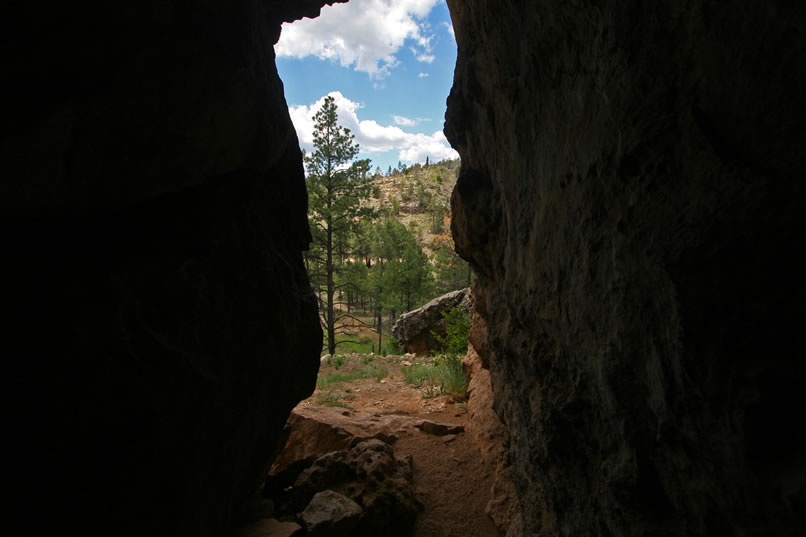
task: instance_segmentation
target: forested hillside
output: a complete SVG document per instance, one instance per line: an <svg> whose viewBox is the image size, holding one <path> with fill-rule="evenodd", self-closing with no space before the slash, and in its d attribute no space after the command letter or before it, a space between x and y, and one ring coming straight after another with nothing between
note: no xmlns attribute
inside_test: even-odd
<svg viewBox="0 0 806 537"><path fill-rule="evenodd" d="M470 278L468 265L455 254L450 233L449 199L458 172L459 160L450 160L407 167L401 163L396 169L370 171L368 160L353 160L358 151L349 131L337 125L335 103L327 101L316 117L315 151L305 156L309 197L309 219L314 240L306 257L306 264L319 299L320 311L328 352L335 353L338 344L348 350L360 342L362 351L385 347L391 325L401 313L414 309L440 294L467 286Z"/></svg>

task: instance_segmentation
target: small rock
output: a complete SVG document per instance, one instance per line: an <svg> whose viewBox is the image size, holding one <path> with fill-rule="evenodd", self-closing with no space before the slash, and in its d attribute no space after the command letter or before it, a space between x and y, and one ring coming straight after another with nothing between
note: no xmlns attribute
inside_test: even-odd
<svg viewBox="0 0 806 537"><path fill-rule="evenodd" d="M456 435L454 434L449 434L442 437L442 441L447 444L455 440L456 439Z"/></svg>
<svg viewBox="0 0 806 537"><path fill-rule="evenodd" d="M350 535L357 523L362 511L361 507L349 498L330 490L325 490L314 495L312 499L300 516L307 531L307 535L312 537L319 536L337 537Z"/></svg>
<svg viewBox="0 0 806 537"><path fill-rule="evenodd" d="M440 436L451 434L457 434L464 431L464 427L460 425L444 424L432 422L425 420L417 426L425 433Z"/></svg>
<svg viewBox="0 0 806 537"><path fill-rule="evenodd" d="M295 537L302 534L302 528L299 524L292 522L281 522L276 519L267 518L246 526L239 531L238 537Z"/></svg>
<svg viewBox="0 0 806 537"><path fill-rule="evenodd" d="M407 360L403 360L401 363L402 367L403 366L409 367L412 366L412 362L411 362Z"/></svg>

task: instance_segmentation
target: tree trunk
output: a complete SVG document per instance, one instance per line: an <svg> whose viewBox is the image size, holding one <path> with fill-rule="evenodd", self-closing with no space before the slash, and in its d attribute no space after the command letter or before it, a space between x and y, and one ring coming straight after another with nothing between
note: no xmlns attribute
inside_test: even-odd
<svg viewBox="0 0 806 537"><path fill-rule="evenodd" d="M382 347L381 348L382 342L382 335L383 329L382 324L382 313L380 309L378 311L378 355L382 355L381 351Z"/></svg>
<svg viewBox="0 0 806 537"><path fill-rule="evenodd" d="M330 355L334 355L336 348L335 335L334 284L333 275L334 271L333 260L332 229L332 223L328 221L326 253L326 279L327 291L326 289L327 303L326 324L328 340L328 351Z"/></svg>

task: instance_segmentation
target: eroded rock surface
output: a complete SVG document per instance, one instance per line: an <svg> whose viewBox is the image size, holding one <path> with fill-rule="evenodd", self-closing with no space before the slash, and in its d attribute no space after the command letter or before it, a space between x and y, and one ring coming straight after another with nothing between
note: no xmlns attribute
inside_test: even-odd
<svg viewBox="0 0 806 537"><path fill-rule="evenodd" d="M471 301L468 288L447 293L432 300L418 309L405 313L397 320L392 329L393 336L399 345L407 352L418 354L426 354L437 348L437 342L432 332L445 336L445 321L443 314L448 312L455 307L459 307L469 315L471 310Z"/></svg>
<svg viewBox="0 0 806 537"><path fill-rule="evenodd" d="M446 135L462 157L462 170L452 198L454 236L458 252L473 263L481 283L475 296L488 329L490 370L497 411L509 431L513 475L520 496L526 535L803 535L806 506L806 437L797 408L804 408L804 281L799 258L806 221L806 99L806 7L788 2L601 2L448 0L459 46L454 85L448 104Z"/></svg>
<svg viewBox="0 0 806 537"><path fill-rule="evenodd" d="M346 537L352 534L362 512L361 507L349 498L330 490L325 490L314 495L310 502L300 516L306 530L306 535L313 537Z"/></svg>
<svg viewBox="0 0 806 537"><path fill-rule="evenodd" d="M316 308L300 254L310 241L301 155L275 67L273 49L282 21L317 13L323 2L217 2L192 5L167 0L105 6L80 0L75 2L16 3L3 10L4 38L12 55L5 61L4 90L14 104L4 108L0 169L1 301L5 310L3 391L11 422L5 428L13 462L3 480L14 493L7 507L24 525L8 534L211 535L227 525L232 509L260 484L290 409L314 389L321 335ZM56 492L47 513L42 513L42 487Z"/></svg>
<svg viewBox="0 0 806 537"><path fill-rule="evenodd" d="M489 371L483 367L483 363L475 348L471 345L462 363L468 383L468 432L474 439L487 466L493 469L493 481L490 492L490 498L485 511L501 534L507 537L523 537L521 508L512 474L512 465L508 455L509 441L507 430L493 410L493 394Z"/></svg>
<svg viewBox="0 0 806 537"><path fill-rule="evenodd" d="M406 535L422 505L416 497L413 482L412 460L396 457L392 446L378 439L362 440L348 450L331 452L314 459L304 459L287 465L277 473L270 475L265 484L264 493L275 501L281 515L287 517L297 516L311 532L314 525L317 535L324 534L331 524L327 521L333 518L339 536L343 530L353 535L367 536L380 535ZM341 501L334 502L335 515L328 510L326 497L319 496L326 491L343 497L360 508L356 514ZM341 518L348 518L350 523L341 522ZM342 517L341 512L350 514ZM342 526L350 526L346 531Z"/></svg>

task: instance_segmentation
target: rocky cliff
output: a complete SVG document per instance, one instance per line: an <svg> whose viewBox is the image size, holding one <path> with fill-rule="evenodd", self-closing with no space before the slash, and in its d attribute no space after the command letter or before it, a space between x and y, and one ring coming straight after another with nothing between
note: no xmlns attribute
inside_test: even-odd
<svg viewBox="0 0 806 537"><path fill-rule="evenodd" d="M7 96L0 153L0 244L2 248L3 390L7 418L4 481L13 500L5 523L20 523L11 534L211 535L222 529L235 505L260 484L290 409L314 389L321 338L315 303L300 256L310 240L301 156L272 56L282 21L317 14L324 1L291 2L238 0L194 5L167 0L100 6L89 2L17 4L4 9L4 88Z"/></svg>
<svg viewBox="0 0 806 537"><path fill-rule="evenodd" d="M480 279L476 301L489 329L489 358L496 410L506 424L526 535L802 535L806 508L806 437L798 408L804 408L804 281L799 260L806 215L806 116L805 9L786 2L599 2L448 0L459 46L454 85L448 103L446 135L462 157L462 169L453 197L453 231L459 253L474 264Z"/></svg>

